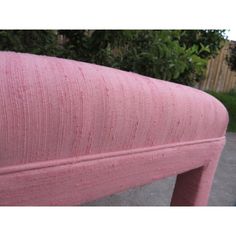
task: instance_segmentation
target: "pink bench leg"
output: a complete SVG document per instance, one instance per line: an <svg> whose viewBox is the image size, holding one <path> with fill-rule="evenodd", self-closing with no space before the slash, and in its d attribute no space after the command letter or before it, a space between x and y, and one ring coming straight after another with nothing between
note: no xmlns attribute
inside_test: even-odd
<svg viewBox="0 0 236 236"><path fill-rule="evenodd" d="M208 203L208 198L210 193L211 187L215 172L218 160L213 160L215 161L211 161L206 165L202 167L195 169L189 171L178 175L177 178L174 190L172 197L171 204L173 206L206 206Z"/></svg>

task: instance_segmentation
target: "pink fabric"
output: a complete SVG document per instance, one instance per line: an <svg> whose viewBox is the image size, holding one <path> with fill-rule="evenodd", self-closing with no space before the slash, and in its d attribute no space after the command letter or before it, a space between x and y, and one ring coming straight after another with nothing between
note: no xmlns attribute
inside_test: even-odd
<svg viewBox="0 0 236 236"><path fill-rule="evenodd" d="M104 196L171 175L179 174L172 200L172 205L206 205L217 162L224 144L224 137L228 121L227 111L219 101L204 92L185 86L150 78L133 73L86 63L50 57L8 52L0 52L0 205L76 205Z"/></svg>

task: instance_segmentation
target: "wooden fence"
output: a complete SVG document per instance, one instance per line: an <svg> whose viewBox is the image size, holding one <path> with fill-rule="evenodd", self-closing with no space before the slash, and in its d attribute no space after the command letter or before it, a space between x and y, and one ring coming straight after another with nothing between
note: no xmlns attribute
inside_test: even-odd
<svg viewBox="0 0 236 236"><path fill-rule="evenodd" d="M196 87L202 90L207 90L219 92L228 92L233 89L236 89L236 72L232 72L226 62L226 56L228 55L229 51L229 44L234 42L227 42L223 48L221 50L218 56L213 59L210 60L207 67L206 75L206 79L200 82Z"/></svg>

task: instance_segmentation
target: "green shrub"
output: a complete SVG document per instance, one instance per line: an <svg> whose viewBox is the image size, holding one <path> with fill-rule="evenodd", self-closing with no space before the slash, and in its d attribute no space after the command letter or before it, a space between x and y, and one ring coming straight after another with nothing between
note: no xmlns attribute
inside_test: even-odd
<svg viewBox="0 0 236 236"><path fill-rule="evenodd" d="M79 31L63 30L58 32L63 35L68 39L66 44L64 45L66 49L68 58L77 59L104 65L138 73L156 78L175 82L192 86L204 78L206 66L209 58L216 55L218 51L222 46L222 41L224 41L224 30L132 30L113 30L99 30L91 31L81 30Z"/></svg>
<svg viewBox="0 0 236 236"><path fill-rule="evenodd" d="M229 55L227 55L227 62L229 66L232 71L236 71L236 42L234 41L232 42L231 43L229 49Z"/></svg>
<svg viewBox="0 0 236 236"><path fill-rule="evenodd" d="M224 31L220 30L57 30L0 30L0 50L7 50L62 57L94 63L139 73L144 75L188 85L192 86L204 78L206 66L209 58L216 55L221 46L224 39ZM60 44L58 40L58 34L62 35L65 39L64 44Z"/></svg>
<svg viewBox="0 0 236 236"><path fill-rule="evenodd" d="M54 55L56 56L60 54L60 47L57 42L58 42L58 37L55 31L49 30L0 30L0 50L3 51L12 51L30 53L37 54L50 55Z"/></svg>
<svg viewBox="0 0 236 236"><path fill-rule="evenodd" d="M215 97L224 104L224 105L228 111L229 115L229 120L228 131L235 132L236 132L236 92L234 91L232 91L228 93L224 93L210 92L209 93Z"/></svg>

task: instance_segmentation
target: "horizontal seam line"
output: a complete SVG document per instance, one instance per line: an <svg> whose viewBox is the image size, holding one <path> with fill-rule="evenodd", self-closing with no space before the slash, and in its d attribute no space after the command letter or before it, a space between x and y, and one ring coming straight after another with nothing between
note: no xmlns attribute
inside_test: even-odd
<svg viewBox="0 0 236 236"><path fill-rule="evenodd" d="M224 137L194 141L185 142L156 146L145 148L133 149L129 149L129 150L104 153L95 154L91 155L90 154L90 158L88 158L89 155L86 155L61 159L56 159L48 161L39 162L16 165L8 167L0 168L0 176L10 174L35 170L39 170L43 169L56 167L65 165L69 165L98 160L102 160L112 158L117 156L121 157L121 156L145 153L161 150L184 146L188 146L200 144L221 141L225 140L225 135ZM54 163L57 162L59 163ZM28 166L31 165L33 166Z"/></svg>

